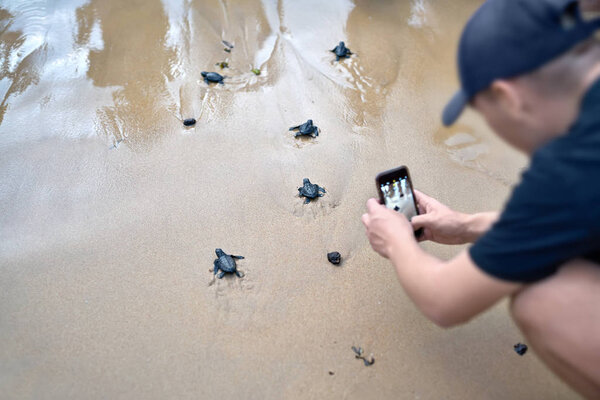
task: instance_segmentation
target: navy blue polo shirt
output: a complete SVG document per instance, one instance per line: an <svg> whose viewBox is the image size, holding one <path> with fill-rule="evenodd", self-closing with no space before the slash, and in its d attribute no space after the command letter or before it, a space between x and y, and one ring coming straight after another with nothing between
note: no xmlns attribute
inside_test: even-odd
<svg viewBox="0 0 600 400"><path fill-rule="evenodd" d="M600 264L600 79L588 90L582 101L579 117L567 134L559 137L546 144L534 153L529 168L523 173L522 180L514 190L500 218L470 249L471 258L480 269L493 276L504 280L520 282L533 282L552 275L566 261L576 258L585 258Z"/></svg>

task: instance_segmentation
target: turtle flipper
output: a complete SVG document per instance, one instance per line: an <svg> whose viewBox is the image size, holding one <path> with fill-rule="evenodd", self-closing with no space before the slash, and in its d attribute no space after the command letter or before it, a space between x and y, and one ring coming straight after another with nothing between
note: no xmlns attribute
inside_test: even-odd
<svg viewBox="0 0 600 400"><path fill-rule="evenodd" d="M340 55L339 57L336 53L336 61L339 61L340 59Z"/></svg>
<svg viewBox="0 0 600 400"><path fill-rule="evenodd" d="M304 202L304 204L306 204L310 203L311 199L310 198L306 198Z"/></svg>
<svg viewBox="0 0 600 400"><path fill-rule="evenodd" d="M236 269L235 273L237 277L241 278L244 276L241 274Z"/></svg>
<svg viewBox="0 0 600 400"><path fill-rule="evenodd" d="M235 259L242 259L246 258L244 256L240 256L232 255L231 257Z"/></svg>
<svg viewBox="0 0 600 400"><path fill-rule="evenodd" d="M222 279L225 274L226 273L222 271L218 276L219 279Z"/></svg>
<svg viewBox="0 0 600 400"><path fill-rule="evenodd" d="M299 126L294 126L289 128L290 131L297 129L299 129L301 125L297 125Z"/></svg>
<svg viewBox="0 0 600 400"><path fill-rule="evenodd" d="M324 197L324 194L320 193L319 192L318 197Z"/></svg>
<svg viewBox="0 0 600 400"><path fill-rule="evenodd" d="M219 269L219 268L217 264L218 260L215 260L213 265L213 269L214 275L216 275Z"/></svg>
<svg viewBox="0 0 600 400"><path fill-rule="evenodd" d="M319 187L319 191L324 192L322 193L326 193L326 191L323 187Z"/></svg>

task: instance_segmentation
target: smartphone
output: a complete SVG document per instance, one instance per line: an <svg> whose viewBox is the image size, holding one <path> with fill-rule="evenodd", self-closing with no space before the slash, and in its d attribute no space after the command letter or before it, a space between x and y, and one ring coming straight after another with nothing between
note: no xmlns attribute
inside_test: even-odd
<svg viewBox="0 0 600 400"><path fill-rule="evenodd" d="M415 216L419 214L418 209L413 191L413 187L409 172L405 165L379 173L376 177L376 183L381 204L385 204L388 209L392 209L405 215L409 221ZM418 237L422 234L422 228L415 231L415 236Z"/></svg>

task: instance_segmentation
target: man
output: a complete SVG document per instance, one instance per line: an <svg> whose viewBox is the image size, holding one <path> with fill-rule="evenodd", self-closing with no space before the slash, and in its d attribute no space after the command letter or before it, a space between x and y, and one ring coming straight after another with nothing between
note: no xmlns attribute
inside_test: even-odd
<svg viewBox="0 0 600 400"><path fill-rule="evenodd" d="M500 216L496 213L460 214L416 190L418 206L422 214L409 221L401 214L387 209L373 198L367 202L368 213L362 217L372 248L393 263L401 284L419 309L438 325L446 327L465 322L490 307L505 296L512 296L511 313L533 349L552 370L581 394L591 399L600 399L600 43L593 37L599 22L585 22L575 0L488 0L469 20L462 35L458 53L461 89L444 109L443 118L445 126L453 123L467 104L483 115L493 130L510 144L531 156L531 163ZM424 252L414 239L413 230L424 228L423 239L448 244L475 243L452 260L444 262Z"/></svg>

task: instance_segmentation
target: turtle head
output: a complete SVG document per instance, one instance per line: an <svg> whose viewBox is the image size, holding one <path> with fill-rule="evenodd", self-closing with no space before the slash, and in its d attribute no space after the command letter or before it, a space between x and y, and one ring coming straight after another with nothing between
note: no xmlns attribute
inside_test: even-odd
<svg viewBox="0 0 600 400"><path fill-rule="evenodd" d="M204 77L206 77L208 73L209 72L203 71L202 70L201 75Z"/></svg>
<svg viewBox="0 0 600 400"><path fill-rule="evenodd" d="M339 42L339 47L344 48L345 47L345 43L342 41Z"/></svg>
<svg viewBox="0 0 600 400"><path fill-rule="evenodd" d="M313 120L312 119L308 119L307 122L308 123L306 124L313 125Z"/></svg>
<svg viewBox="0 0 600 400"><path fill-rule="evenodd" d="M224 256L225 254L223 250L219 248L218 247L215 251L215 252L218 258L219 257Z"/></svg>
<svg viewBox="0 0 600 400"><path fill-rule="evenodd" d="M303 184L309 184L310 182L311 181L307 178L304 178L303 180Z"/></svg>

